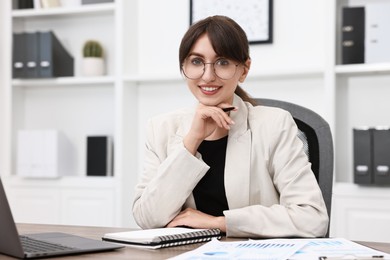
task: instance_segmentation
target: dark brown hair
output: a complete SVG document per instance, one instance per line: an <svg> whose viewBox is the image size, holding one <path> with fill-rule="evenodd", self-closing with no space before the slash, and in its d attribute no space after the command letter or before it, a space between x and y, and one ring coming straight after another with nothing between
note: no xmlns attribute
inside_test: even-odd
<svg viewBox="0 0 390 260"><path fill-rule="evenodd" d="M250 58L249 53L249 45L247 37L243 30L235 21L228 17L216 15L217 16L211 16L199 21L191 26L185 34L182 39L179 50L179 58L180 70L182 70L182 65L189 54L193 46L200 36L207 34L215 52L219 56L234 60L243 64ZM239 85L234 92L244 100L254 105L257 104Z"/></svg>

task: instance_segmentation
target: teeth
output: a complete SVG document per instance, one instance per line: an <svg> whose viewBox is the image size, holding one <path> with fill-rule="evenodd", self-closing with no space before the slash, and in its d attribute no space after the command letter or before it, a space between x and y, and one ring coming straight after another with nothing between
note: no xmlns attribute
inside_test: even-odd
<svg viewBox="0 0 390 260"><path fill-rule="evenodd" d="M202 87L202 89L209 92L214 91L218 89L217 87Z"/></svg>

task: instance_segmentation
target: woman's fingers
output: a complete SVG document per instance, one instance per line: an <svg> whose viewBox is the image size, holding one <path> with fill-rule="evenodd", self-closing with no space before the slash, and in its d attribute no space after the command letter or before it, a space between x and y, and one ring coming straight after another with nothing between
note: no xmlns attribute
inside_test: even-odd
<svg viewBox="0 0 390 260"><path fill-rule="evenodd" d="M228 130L230 129L230 125L234 124L234 122L227 113L222 110L221 108L215 107L209 107L209 113L206 114L210 117L211 117L218 126L218 127L227 129Z"/></svg>

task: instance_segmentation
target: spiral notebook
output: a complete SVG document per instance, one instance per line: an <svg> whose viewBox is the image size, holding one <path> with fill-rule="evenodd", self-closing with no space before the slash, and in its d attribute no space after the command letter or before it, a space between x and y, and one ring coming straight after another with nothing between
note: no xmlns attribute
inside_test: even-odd
<svg viewBox="0 0 390 260"><path fill-rule="evenodd" d="M176 228L161 228L141 230L129 231L125 232L107 233L102 238L103 240L112 242L119 243L131 246L135 246L155 249L159 248L183 245L188 244L204 242L209 241L213 238L221 239L222 235L221 231L218 229L197 229L174 227Z"/></svg>

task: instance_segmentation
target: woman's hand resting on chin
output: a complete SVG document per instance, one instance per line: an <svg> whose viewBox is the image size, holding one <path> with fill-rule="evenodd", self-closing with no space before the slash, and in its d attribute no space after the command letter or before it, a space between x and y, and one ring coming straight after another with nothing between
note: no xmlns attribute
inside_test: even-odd
<svg viewBox="0 0 390 260"><path fill-rule="evenodd" d="M195 155L198 148L201 142L214 134L218 135L218 131L221 132L226 132L230 129L230 125L234 125L234 121L230 118L228 113L224 112L222 109L227 107L231 107L231 105L226 103L222 103L218 106L207 106L199 103L194 116L192 123L191 128L187 134L184 139L184 145L191 153ZM233 111L237 110L236 107Z"/></svg>

